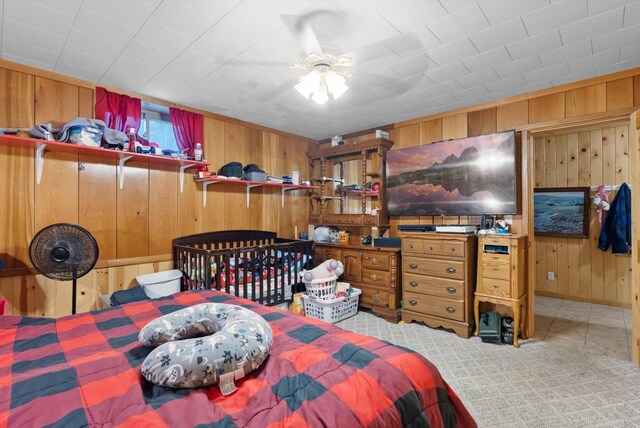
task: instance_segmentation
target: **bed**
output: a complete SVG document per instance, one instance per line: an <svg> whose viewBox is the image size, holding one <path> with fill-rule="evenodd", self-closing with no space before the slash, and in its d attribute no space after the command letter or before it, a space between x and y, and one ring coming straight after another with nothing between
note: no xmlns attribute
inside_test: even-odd
<svg viewBox="0 0 640 428"><path fill-rule="evenodd" d="M169 296L56 319L13 316L0 316L0 426L48 426L71 427L81 426L228 427L266 427L289 426L297 427L414 426L475 426L475 423L459 399L441 377L435 366L418 354L382 341L343 330L333 325L262 305L217 291L182 292ZM169 389L151 384L140 375L140 365L151 349L143 346L137 340L139 330L150 321L164 314L206 301L241 305L255 311L268 321L274 333L274 342L268 358L262 366L236 382L238 391L224 397L217 386L194 389Z"/></svg>
<svg viewBox="0 0 640 428"><path fill-rule="evenodd" d="M291 301L294 292L303 291L298 274L302 270L311 268L313 263L314 241L280 238L273 232L254 230L233 230L196 234L174 239L174 267L183 273L181 291L190 290L215 289L270 306L282 304L286 301Z"/></svg>

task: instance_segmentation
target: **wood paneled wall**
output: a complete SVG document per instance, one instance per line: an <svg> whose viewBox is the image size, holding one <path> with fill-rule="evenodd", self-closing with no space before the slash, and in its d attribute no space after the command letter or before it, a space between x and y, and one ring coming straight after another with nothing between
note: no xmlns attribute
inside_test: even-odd
<svg viewBox="0 0 640 428"><path fill-rule="evenodd" d="M627 118L640 104L640 68L610 75L480 105L418 118L395 124L390 137L395 143L393 150L450 139L482 134L511 129L534 131L567 127L607 121L613 118ZM591 177L591 157L582 151L577 162L573 163L565 158L566 168L544 170L551 180L566 179L568 183L599 181L598 173L606 184L618 184L626 177L633 166L628 164L622 143L613 151L602 151L598 159L594 161L595 177ZM602 263L602 281L595 280L596 289L592 290L584 281L582 292L562 296L602 303L629 306L629 286L628 262L615 257L614 272L596 257L593 269L589 262L581 266L584 278L592 269L599 270ZM522 145L523 210L521 215L513 216L512 232L527 233L530 226L528 213L532 207L528 193L536 184L527 183L526 179L533 174L534 164L529 155L532 151L528 146L529 142L524 138ZM390 234L395 237L398 224L458 223L458 217L392 217ZM538 252L540 259L550 260L558 259L557 249L543 243ZM620 171L608 168L597 169L598 162L611 163L617 162L622 166ZM536 273L537 283L546 282L546 270L543 278L538 278L543 271L539 264ZM476 223L479 219L471 217L461 217L460 223ZM573 151L575 142L571 141L559 148L561 158L565 156L565 145L570 143ZM550 288L539 286L535 288L542 292L551 293L556 282ZM589 165L589 170L577 168L579 161ZM537 243L538 238L530 241L533 246ZM536 251L530 251L531 257L535 257ZM531 261L530 268L534 269L535 265ZM551 146L548 155L553 156ZM560 257L564 260L564 248ZM556 153L555 166L558 160Z"/></svg>
<svg viewBox="0 0 640 428"><path fill-rule="evenodd" d="M30 273L28 249L31 238L43 227L56 222L76 223L88 229L98 241L102 263L134 258L138 260L135 264L96 270L79 281L78 309L95 308L98 302L99 293L129 286L137 274L165 268L171 265L143 262L140 258L171 260L171 242L174 237L213 230L258 229L276 231L280 236L293 237L295 229L306 230L309 204L304 191L287 191L285 207L281 206L280 189L251 189L250 207L246 207L246 186L210 184L207 196L207 206L203 207L202 186L195 183L189 170L184 176L184 192L180 192L178 168L139 162L128 162L125 168L124 189L119 188L116 161L46 151L41 184L35 184L34 150L0 147L0 200L7 202L0 205L0 257L6 267L0 273L0 297L9 300L10 312L43 316L58 316L71 313L70 283L58 283ZM38 123L49 122L60 125L78 116L94 117L94 88L83 82L45 72L26 72L22 66L14 68L3 61L0 65L0 127L31 127ZM204 114L204 153L214 171L228 161L257 164L271 175L288 175L298 170L303 181L308 175L308 140L235 120ZM88 288L82 292L80 284Z"/></svg>
<svg viewBox="0 0 640 428"><path fill-rule="evenodd" d="M631 303L631 288L630 255L612 255L610 250L605 253L597 248L601 228L599 224L597 210L590 209L589 239L536 237L536 293L557 297L596 302L628 307ZM535 138L534 142L535 187L564 187L610 185L629 182L629 125L607 126L582 131L560 132ZM556 280L548 280L546 272L554 272ZM615 196L615 192L607 192L611 202Z"/></svg>

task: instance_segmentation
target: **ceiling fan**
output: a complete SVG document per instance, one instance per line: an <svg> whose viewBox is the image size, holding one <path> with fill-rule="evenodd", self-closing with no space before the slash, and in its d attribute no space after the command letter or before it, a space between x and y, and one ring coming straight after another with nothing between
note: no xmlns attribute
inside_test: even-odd
<svg viewBox="0 0 640 428"><path fill-rule="evenodd" d="M335 55L324 52L316 34L331 36L334 28L346 28L346 16L341 13L322 10L317 10L301 16L282 15L283 20L289 29L297 38L301 45L304 55L292 68L303 70L305 74L301 76L295 88L302 96L322 105L328 101L330 95L335 101L349 89L346 83L347 79L351 78L351 73L349 69L351 65L351 58L343 55Z"/></svg>
<svg viewBox="0 0 640 428"><path fill-rule="evenodd" d="M387 85L393 83L393 89L389 89L389 97L408 91L413 83L399 81L364 68L373 61L382 59L390 55L420 49L422 45L418 37L412 33L401 34L371 43L345 52L339 45L356 27L353 17L340 10L317 9L300 15L280 15L287 29L296 39L301 49L299 60L295 64L265 61L250 61L235 59L226 62L232 65L286 68L295 72L296 77L288 79L260 96L259 101L269 101L294 87L305 98L320 104L339 98L351 87L366 87L368 83L375 82L376 88L383 88Z"/></svg>

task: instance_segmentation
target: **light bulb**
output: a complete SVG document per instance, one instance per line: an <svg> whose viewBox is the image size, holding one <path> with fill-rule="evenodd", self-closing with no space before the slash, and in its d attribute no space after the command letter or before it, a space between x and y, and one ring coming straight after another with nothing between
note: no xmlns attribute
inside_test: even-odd
<svg viewBox="0 0 640 428"><path fill-rule="evenodd" d="M342 95L348 90L348 88L345 83L346 79L341 75L331 70L327 70L324 75L324 79L329 91L332 95L334 99L338 99Z"/></svg>

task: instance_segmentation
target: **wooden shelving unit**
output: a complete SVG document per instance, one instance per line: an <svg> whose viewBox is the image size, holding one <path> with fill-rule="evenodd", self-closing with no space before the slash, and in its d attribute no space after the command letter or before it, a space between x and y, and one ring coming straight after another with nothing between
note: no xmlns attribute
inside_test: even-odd
<svg viewBox="0 0 640 428"><path fill-rule="evenodd" d="M222 183L246 186L246 201L247 209L250 205L250 189L257 187L263 187L280 188L282 197L282 206L284 209L285 193L286 191L295 190L310 190L319 189L319 186L308 186L289 184L245 180L234 178L220 177L213 175L203 178L201 178L194 180L198 183L202 183L203 189L203 206L206 207L207 195L207 187L211 184Z"/></svg>
<svg viewBox="0 0 640 428"><path fill-rule="evenodd" d="M163 156L146 154L95 147L86 146L68 143L8 135L1 134L0 137L0 145L10 147L35 149L36 163L36 182L40 185L44 160L44 156L47 151L55 152L70 153L109 159L118 159L118 164L119 180L121 189L123 188L124 180L124 166L128 160L149 162L149 164L170 165L176 166L180 168L180 173L181 193L183 189L184 170L191 168L210 165L208 162L174 158L167 156Z"/></svg>

